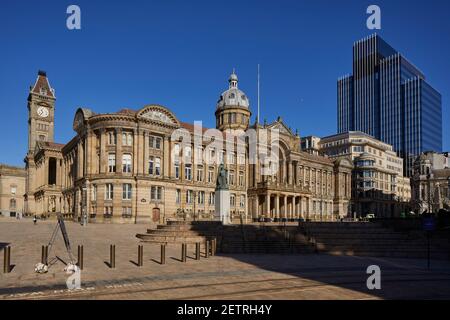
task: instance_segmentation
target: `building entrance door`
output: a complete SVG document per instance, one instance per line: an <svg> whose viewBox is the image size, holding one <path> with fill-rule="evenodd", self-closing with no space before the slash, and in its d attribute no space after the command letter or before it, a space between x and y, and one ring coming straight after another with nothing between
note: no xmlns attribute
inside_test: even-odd
<svg viewBox="0 0 450 320"><path fill-rule="evenodd" d="M153 208L152 215L152 221L155 222L159 222L160 220L160 209L158 208Z"/></svg>

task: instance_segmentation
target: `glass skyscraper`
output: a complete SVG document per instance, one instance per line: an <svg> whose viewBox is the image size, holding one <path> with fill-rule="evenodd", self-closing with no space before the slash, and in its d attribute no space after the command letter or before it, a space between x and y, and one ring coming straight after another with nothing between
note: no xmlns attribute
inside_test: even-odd
<svg viewBox="0 0 450 320"><path fill-rule="evenodd" d="M393 145L394 149L404 160L405 175L411 176L413 159L423 151L442 151L442 110L441 95L426 82L424 74L388 44L377 34L353 43L353 75L348 75L339 79L337 84L338 98L338 133L350 131L362 131L380 140Z"/></svg>

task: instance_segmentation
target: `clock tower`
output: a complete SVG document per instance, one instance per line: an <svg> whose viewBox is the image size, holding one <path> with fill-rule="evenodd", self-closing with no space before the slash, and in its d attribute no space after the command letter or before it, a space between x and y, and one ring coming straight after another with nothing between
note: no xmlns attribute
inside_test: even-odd
<svg viewBox="0 0 450 320"><path fill-rule="evenodd" d="M54 142L54 111L56 98L54 89L50 85L45 71L39 71L38 76L34 85L30 87L30 90L28 98L28 154L33 154L37 141Z"/></svg>
<svg viewBox="0 0 450 320"><path fill-rule="evenodd" d="M39 71L36 81L30 88L27 107L28 109L28 147L27 154L24 160L26 172L26 180L24 200L24 214L31 214L35 212L35 200L34 196L36 188L38 187L36 179L36 166L34 156L34 152L38 141L49 142L54 142L54 111L56 98L54 89L50 85L45 71Z"/></svg>

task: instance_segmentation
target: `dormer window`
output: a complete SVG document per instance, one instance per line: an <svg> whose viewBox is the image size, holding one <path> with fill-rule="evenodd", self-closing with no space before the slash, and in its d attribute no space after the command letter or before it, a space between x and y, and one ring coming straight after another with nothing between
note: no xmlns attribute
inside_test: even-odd
<svg viewBox="0 0 450 320"><path fill-rule="evenodd" d="M233 93L232 92L229 96L230 99L235 99L235 94Z"/></svg>
<svg viewBox="0 0 450 320"><path fill-rule="evenodd" d="M40 94L43 95L47 95L47 91L45 87L41 87L40 90Z"/></svg>

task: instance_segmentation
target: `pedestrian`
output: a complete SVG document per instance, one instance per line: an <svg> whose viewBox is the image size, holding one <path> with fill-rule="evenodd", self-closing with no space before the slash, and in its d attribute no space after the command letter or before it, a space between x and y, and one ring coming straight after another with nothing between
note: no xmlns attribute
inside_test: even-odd
<svg viewBox="0 0 450 320"><path fill-rule="evenodd" d="M35 214L33 220L35 226L37 223L37 218Z"/></svg>

